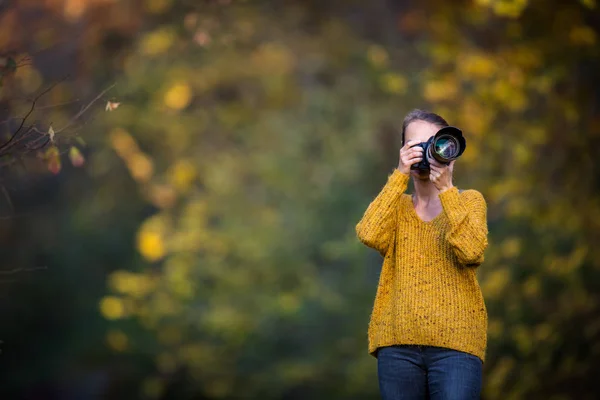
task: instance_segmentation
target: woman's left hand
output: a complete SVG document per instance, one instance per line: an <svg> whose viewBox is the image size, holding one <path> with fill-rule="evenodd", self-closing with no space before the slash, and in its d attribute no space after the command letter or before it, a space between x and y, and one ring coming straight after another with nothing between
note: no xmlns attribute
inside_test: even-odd
<svg viewBox="0 0 600 400"><path fill-rule="evenodd" d="M443 192L453 187L452 178L453 168L455 160L451 161L448 165L444 165L440 163L435 160L431 160L430 165L430 180L439 191Z"/></svg>

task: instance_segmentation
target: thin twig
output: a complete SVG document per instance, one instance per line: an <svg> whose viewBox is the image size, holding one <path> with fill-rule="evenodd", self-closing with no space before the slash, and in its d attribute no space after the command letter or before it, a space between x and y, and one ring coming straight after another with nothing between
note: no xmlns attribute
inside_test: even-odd
<svg viewBox="0 0 600 400"><path fill-rule="evenodd" d="M37 107L37 110L41 110L46 109L59 107L70 104L75 103L80 101L80 99L74 99L74 100L56 104L44 106L41 106Z"/></svg>
<svg viewBox="0 0 600 400"><path fill-rule="evenodd" d="M30 272L40 270L44 270L48 269L47 266L38 266L40 267L22 268L18 268L11 270L4 271L0 271L0 275L10 275L15 274L21 272Z"/></svg>
<svg viewBox="0 0 600 400"><path fill-rule="evenodd" d="M69 127L82 115L99 99L111 89L116 85L112 84L98 95L89 103L78 112L70 121L66 126L60 129L56 130L55 129L55 134L59 134L58 133L63 131Z"/></svg>

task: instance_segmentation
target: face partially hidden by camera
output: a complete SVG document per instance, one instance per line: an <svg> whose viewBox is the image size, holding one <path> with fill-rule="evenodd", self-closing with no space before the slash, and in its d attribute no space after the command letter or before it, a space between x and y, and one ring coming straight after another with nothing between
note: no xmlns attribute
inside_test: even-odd
<svg viewBox="0 0 600 400"><path fill-rule="evenodd" d="M410 123L407 127L405 133L405 141L407 142L412 140L418 143L426 142L440 130L441 126L425 121L417 120ZM411 169L410 175L420 180L429 180L429 171ZM436 161L430 158L428 162L436 164ZM426 157L425 153L422 157Z"/></svg>

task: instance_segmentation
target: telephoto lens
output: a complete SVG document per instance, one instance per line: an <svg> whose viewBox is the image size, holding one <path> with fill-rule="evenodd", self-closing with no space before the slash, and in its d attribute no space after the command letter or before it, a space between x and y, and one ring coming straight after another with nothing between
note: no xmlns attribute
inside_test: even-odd
<svg viewBox="0 0 600 400"><path fill-rule="evenodd" d="M421 162L412 165L410 169L428 171L430 168L430 160L434 159L443 164L447 164L461 156L466 147L466 141L460 129L452 126L448 126L441 129L426 142L418 143L412 147L419 146L423 148L425 156Z"/></svg>

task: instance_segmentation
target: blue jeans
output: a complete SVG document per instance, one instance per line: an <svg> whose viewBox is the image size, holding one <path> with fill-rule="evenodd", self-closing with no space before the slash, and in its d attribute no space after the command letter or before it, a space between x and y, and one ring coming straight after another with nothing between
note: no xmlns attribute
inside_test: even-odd
<svg viewBox="0 0 600 400"><path fill-rule="evenodd" d="M482 361L474 355L454 350L438 347L410 345L400 345L380 348L377 353L379 387L383 400L413 400L428 399L461 400L480 399L480 395L482 383Z"/></svg>

